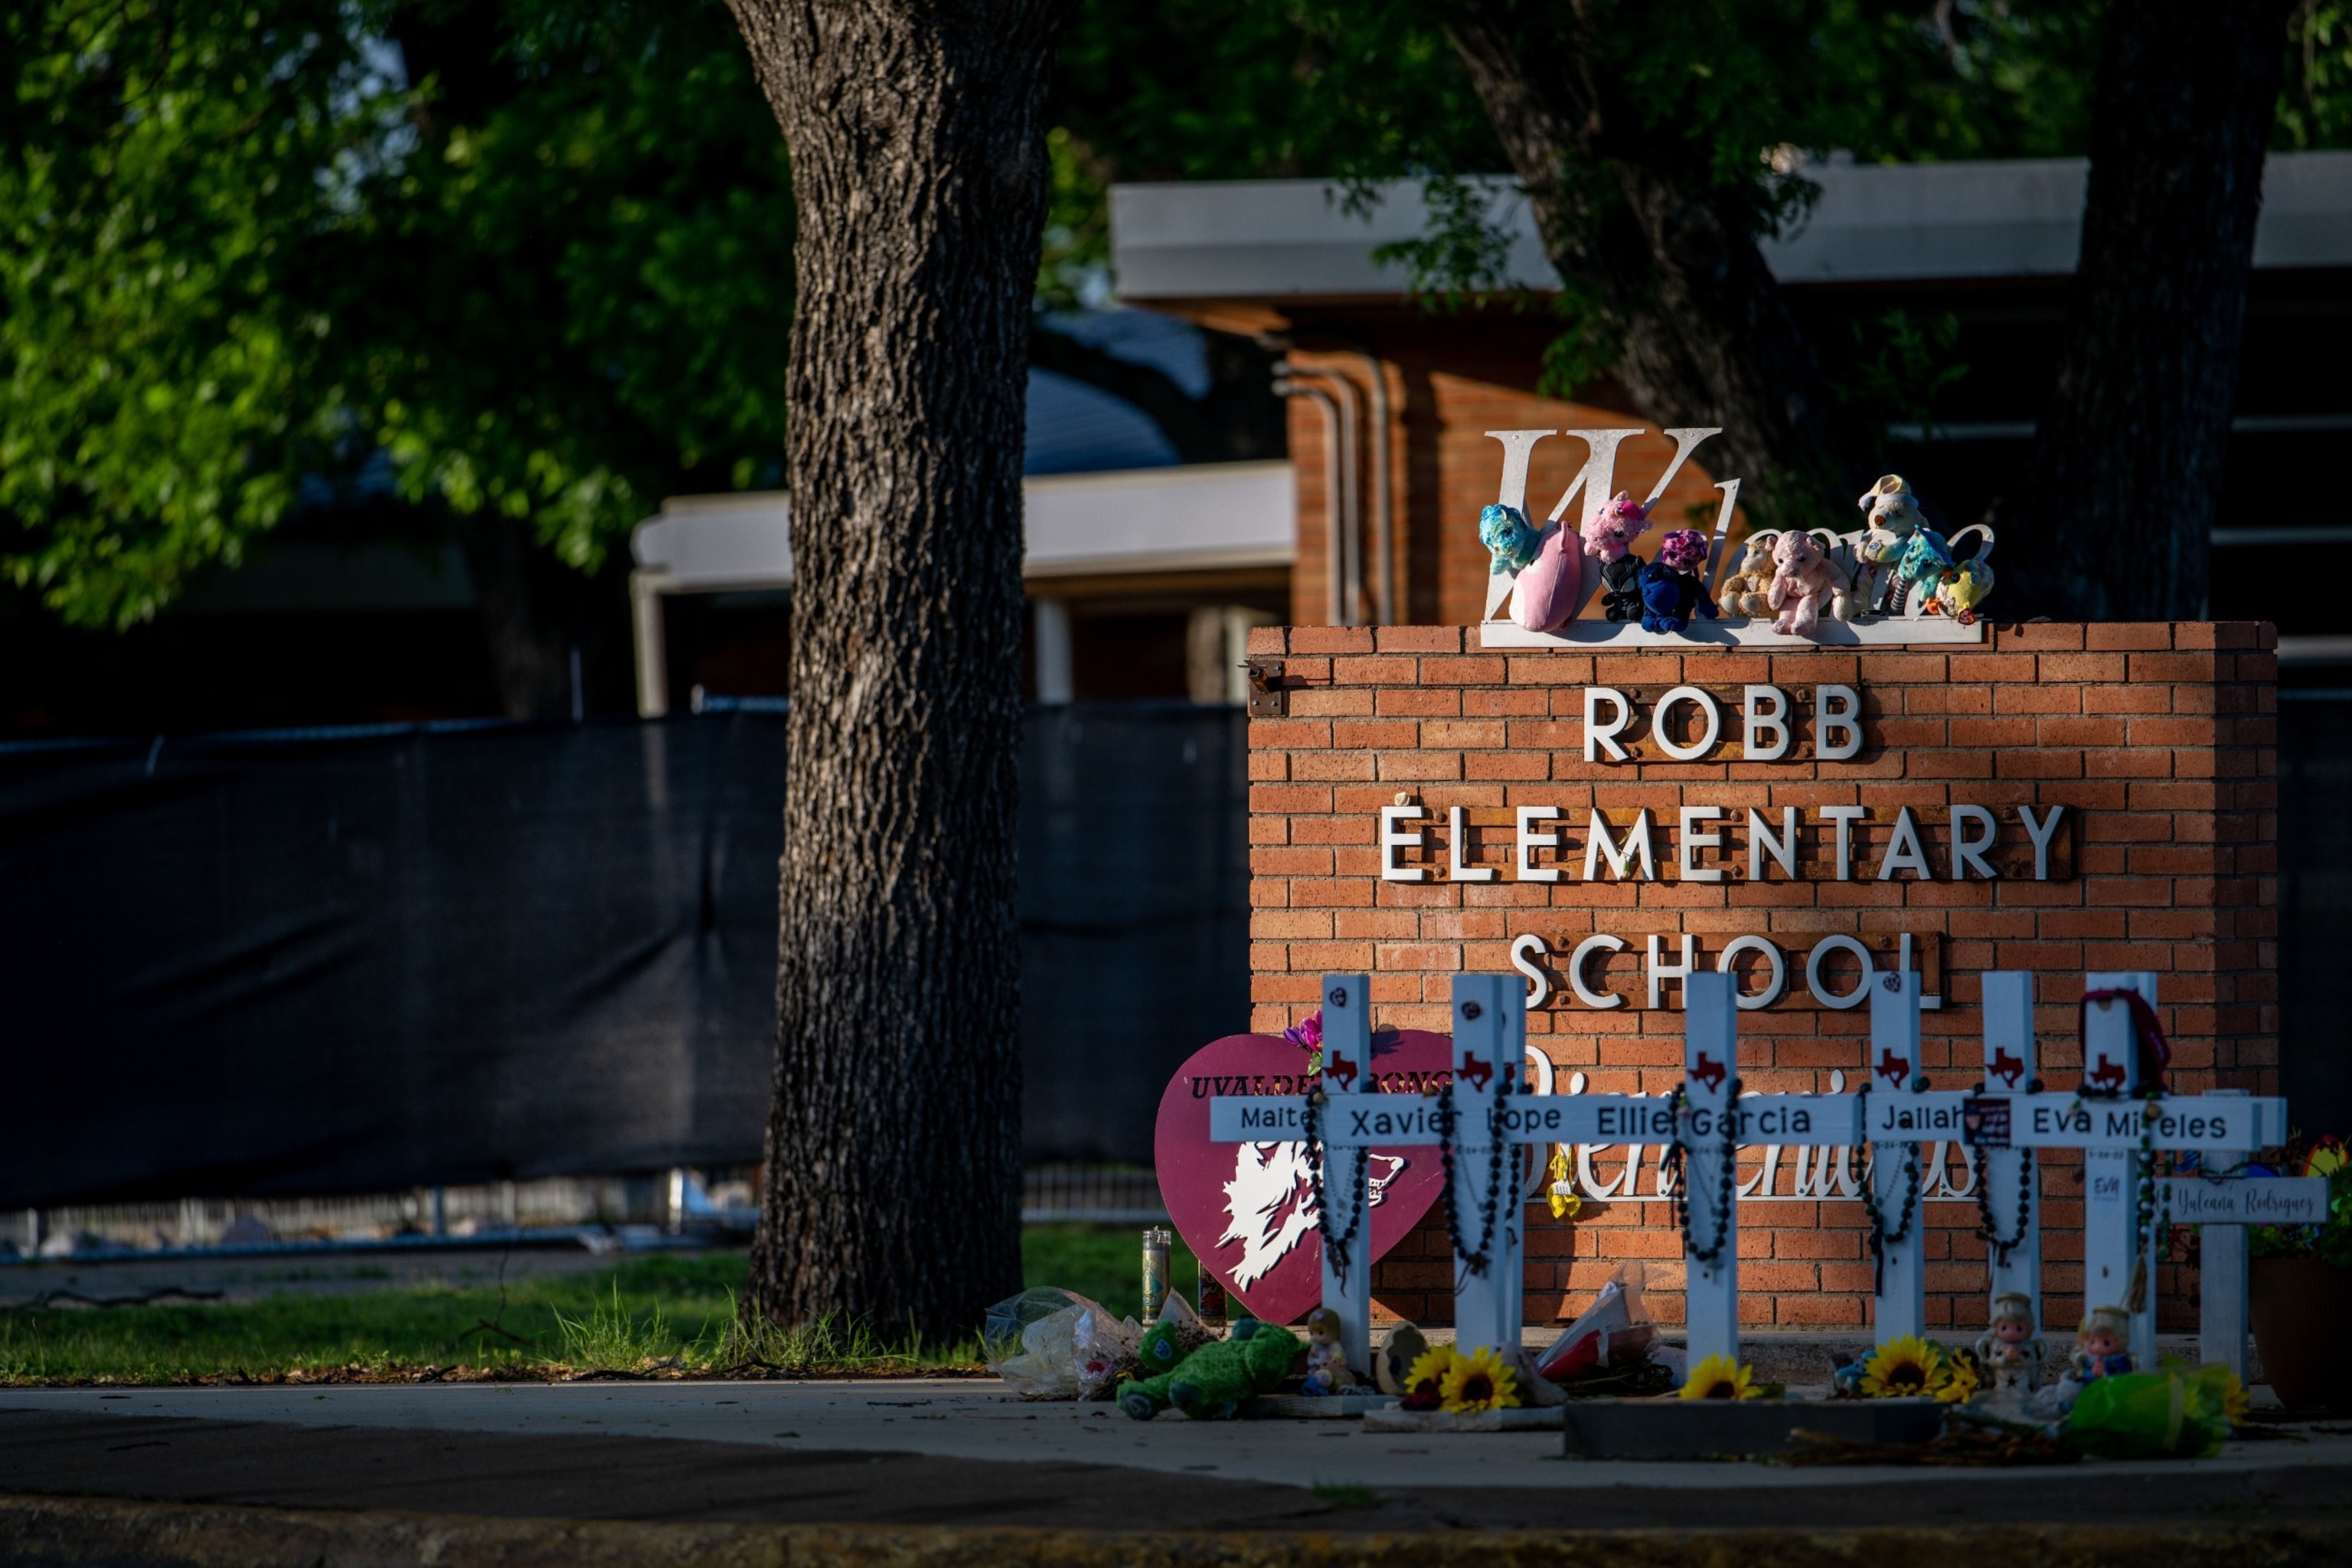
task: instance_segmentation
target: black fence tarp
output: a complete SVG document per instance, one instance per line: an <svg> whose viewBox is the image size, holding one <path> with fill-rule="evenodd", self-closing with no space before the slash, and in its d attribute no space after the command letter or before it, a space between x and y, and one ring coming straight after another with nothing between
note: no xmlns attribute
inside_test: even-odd
<svg viewBox="0 0 2352 1568"><path fill-rule="evenodd" d="M772 1041L775 911L784 752L782 716L740 712L638 725L432 727L0 749L0 1208L163 1195L315 1193L749 1161L760 1152ZM1120 706L1038 710L1029 721L1023 763L1024 1070L1029 1158L1148 1161L1158 1093L1185 1054L1247 1021L1244 720L1233 710Z"/></svg>

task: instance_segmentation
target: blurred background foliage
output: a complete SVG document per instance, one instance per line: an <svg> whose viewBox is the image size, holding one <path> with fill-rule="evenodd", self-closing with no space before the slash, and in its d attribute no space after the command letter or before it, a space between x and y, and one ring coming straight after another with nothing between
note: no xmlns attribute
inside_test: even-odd
<svg viewBox="0 0 2352 1568"><path fill-rule="evenodd" d="M388 492L414 504L410 527L467 532L478 575L515 556L479 547L483 529L507 530L536 556L592 572L665 493L780 485L793 227L787 155L719 0L27 0L0 26L0 566L69 622L124 627L152 616L199 571L237 564L250 541L307 503ZM1086 0L1076 11L1055 83L1050 213L1037 294L1046 311L1108 299L1107 195L1112 182L1321 175L1362 200L1372 180L1490 173L1507 165L1434 9L1397 0L1171 0L1149 7ZM2055 156L2082 151L2104 5L2002 0L1592 0L1611 64L1645 109L1640 133L1748 201L1759 230L1801 215L1806 160L1837 151L1865 160ZM2339 147L2352 138L2352 37L2343 0L2311 0L2293 16L2277 143ZM1440 225L1412 258L1433 288L1476 272L1478 205L1439 200Z"/></svg>

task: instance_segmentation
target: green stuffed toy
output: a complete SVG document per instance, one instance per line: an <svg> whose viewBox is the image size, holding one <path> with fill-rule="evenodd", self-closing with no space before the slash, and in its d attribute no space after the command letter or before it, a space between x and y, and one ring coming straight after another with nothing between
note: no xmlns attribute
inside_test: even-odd
<svg viewBox="0 0 2352 1568"><path fill-rule="evenodd" d="M1234 1416L1244 1398L1279 1389L1304 1349L1298 1338L1285 1329L1244 1318L1234 1321L1231 1338L1200 1346L1171 1370L1144 1381L1129 1383L1119 1394L1120 1409L1132 1418L1148 1421L1172 1405L1193 1419L1222 1419Z"/></svg>

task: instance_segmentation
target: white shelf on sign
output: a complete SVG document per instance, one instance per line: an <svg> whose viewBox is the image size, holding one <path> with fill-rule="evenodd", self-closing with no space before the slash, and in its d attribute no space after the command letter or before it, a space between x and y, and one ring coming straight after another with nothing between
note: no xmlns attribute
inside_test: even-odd
<svg viewBox="0 0 2352 1568"><path fill-rule="evenodd" d="M1478 628L1482 648L1612 647L1657 648L1701 647L1786 648L1975 644L1984 641L1986 622L1965 625L1945 616L1877 617L1853 624L1823 618L1811 638L1777 632L1769 619L1693 620L1683 631L1653 634L1635 622L1616 623L1600 619L1578 619L1556 632L1530 632L1507 619L1485 621Z"/></svg>

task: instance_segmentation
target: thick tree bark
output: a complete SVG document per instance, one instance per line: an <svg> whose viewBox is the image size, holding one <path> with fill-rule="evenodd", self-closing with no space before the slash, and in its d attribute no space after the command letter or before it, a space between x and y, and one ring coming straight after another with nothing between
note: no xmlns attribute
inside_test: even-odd
<svg viewBox="0 0 2352 1568"><path fill-rule="evenodd" d="M787 1325L831 1317L936 1339L971 1331L988 1303L1019 1289L1020 1079L1014 842L1023 605L1021 489L1030 297L1040 252L1045 163L1043 110L1063 0L730 0L792 153L797 226L787 461L795 564L775 1070L762 1208L746 1309Z"/></svg>
<svg viewBox="0 0 2352 1568"><path fill-rule="evenodd" d="M2002 544L2026 607L2074 619L2194 619L2206 615L2210 531L2218 518L2226 441L2238 388L2244 310L2267 142L2282 82L2288 0L2119 0L2109 20L2095 90L2089 179L2079 260L2052 403L2039 427L2027 537Z"/></svg>
<svg viewBox="0 0 2352 1568"><path fill-rule="evenodd" d="M1849 498L1869 481L1870 447L1860 431L1841 416L1811 347L1758 247L1749 194L1714 188L1670 151L1645 143L1638 116L1596 58L1580 5L1523 9L1488 0L1457 0L1444 10L1444 25L1515 172L1527 188L1551 260L1561 275L1591 286L1617 328L1616 375L1647 415L1665 425L1722 426L1705 457L1711 469L1748 480L1742 502L1760 512Z"/></svg>

